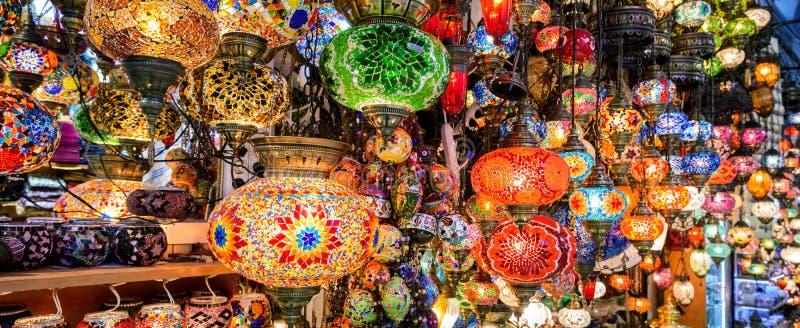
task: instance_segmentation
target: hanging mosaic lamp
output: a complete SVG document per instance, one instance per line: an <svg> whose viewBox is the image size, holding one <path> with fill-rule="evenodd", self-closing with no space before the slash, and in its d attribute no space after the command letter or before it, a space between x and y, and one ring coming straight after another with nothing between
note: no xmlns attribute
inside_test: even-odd
<svg viewBox="0 0 800 328"><path fill-rule="evenodd" d="M499 300L499 287L492 281L490 276L485 272L479 269L473 278L459 286L461 295L470 305L474 313L478 314L478 318L482 323L486 319L486 315L491 311L491 307Z"/></svg>
<svg viewBox="0 0 800 328"><path fill-rule="evenodd" d="M484 24L485 24L487 33L495 38L500 38L509 31L512 5L512 0L482 0L480 1Z"/></svg>
<svg viewBox="0 0 800 328"><path fill-rule="evenodd" d="M743 147L741 147L728 158L736 172L736 181L741 184L743 184L747 182L752 174L761 166L758 160L753 157L751 152Z"/></svg>
<svg viewBox="0 0 800 328"><path fill-rule="evenodd" d="M22 17L23 6L22 2L14 0L6 0L0 2L0 42L4 43L7 42L14 33Z"/></svg>
<svg viewBox="0 0 800 328"><path fill-rule="evenodd" d="M0 96L3 115L3 141L0 147L0 177L29 172L42 166L48 162L55 152L60 141L60 128L55 117L50 114L45 107L30 95L21 90L10 86L0 85Z"/></svg>
<svg viewBox="0 0 800 328"><path fill-rule="evenodd" d="M656 122L655 134L659 136L673 135L677 136L681 134L683 126L689 122L687 115L680 111L673 111L671 110L660 115L658 122Z"/></svg>
<svg viewBox="0 0 800 328"><path fill-rule="evenodd" d="M621 217L628 205L626 197L621 191L615 188L611 179L607 174L604 166L599 165L595 165L581 188L579 188L572 193L569 198L570 209L581 221L590 226L595 225L592 221L605 222L609 224L608 228L610 229L610 223Z"/></svg>
<svg viewBox="0 0 800 328"><path fill-rule="evenodd" d="M319 292L320 286L355 271L368 261L373 250L378 222L376 215L368 206L366 198L358 195L346 187L327 178L330 171L341 159L350 146L340 142L322 139L295 137L265 137L252 140L256 152L267 169L266 177L251 182L235 190L216 206L209 219L209 244L214 254L223 264L247 278L266 285L270 293L275 296L285 312L283 317L292 328L301 317L301 311L312 296Z"/></svg>
<svg viewBox="0 0 800 328"><path fill-rule="evenodd" d="M600 110L598 119L599 129L603 136L608 137L611 141L617 153L622 153L631 141L640 133L643 122L641 114L636 110L632 106L620 90L616 96L612 99L608 106Z"/></svg>
<svg viewBox="0 0 800 328"><path fill-rule="evenodd" d="M119 141L115 138L108 135L97 128L91 120L90 116L86 108L81 106L79 107L73 112L72 121L76 130L81 138L92 143L102 145L118 145Z"/></svg>
<svg viewBox="0 0 800 328"><path fill-rule="evenodd" d="M592 319L590 314L579 300L578 300L576 295L568 301L565 307L561 308L558 312L558 320L560 324L567 328L582 328L587 327L592 323Z"/></svg>
<svg viewBox="0 0 800 328"><path fill-rule="evenodd" d="M719 167L721 163L721 158L716 152L709 150L703 139L693 145L695 146L683 157L681 165L683 172L687 175L695 187L702 188L709 179L712 175Z"/></svg>
<svg viewBox="0 0 800 328"><path fill-rule="evenodd" d="M636 181L643 182L647 185L656 185L662 181L666 176L669 169L669 163L661 157L655 146L653 144L646 146L640 160L634 160L631 166L630 174Z"/></svg>
<svg viewBox="0 0 800 328"><path fill-rule="evenodd" d="M653 210L661 211L669 224L672 218L676 217L681 210L688 205L691 199L691 195L687 189L671 169L663 180L660 185L652 187L646 197L647 203Z"/></svg>
<svg viewBox="0 0 800 328"><path fill-rule="evenodd" d="M564 27L560 16L557 15L552 18L550 25L544 28L538 32L534 41L536 47L538 51L546 56L552 65L553 64L558 61L558 50L562 38L569 30L568 28Z"/></svg>
<svg viewBox="0 0 800 328"><path fill-rule="evenodd" d="M757 27L755 21L747 17L737 17L739 18L729 19L726 23L723 32L726 38L731 41L732 45L736 47L745 47L749 39L756 31Z"/></svg>
<svg viewBox="0 0 800 328"><path fill-rule="evenodd" d="M68 105L77 104L80 102L88 103L93 100L99 89L100 82L96 72L90 68L87 64L82 61L77 61L75 72L71 73L66 61L68 59L59 57L59 64L56 69L46 76L45 75L43 83L31 93L35 98L49 105L48 107L54 115L66 111ZM55 108L61 108L57 112Z"/></svg>
<svg viewBox="0 0 800 328"><path fill-rule="evenodd" d="M630 297L627 302L627 307L629 310L637 312L642 314L648 312L651 306L650 302L647 298L639 297Z"/></svg>
<svg viewBox="0 0 800 328"><path fill-rule="evenodd" d="M139 106L141 111L145 116L151 130L155 130L164 108L164 98L168 89L173 87L186 70L192 70L210 60L216 52L219 44L219 27L212 11L201 0L159 0L153 1L131 0L87 0L84 20L87 39L101 52L112 59L121 61L132 87L140 93Z"/></svg>
<svg viewBox="0 0 800 328"><path fill-rule="evenodd" d="M0 68L7 73L7 76L12 85L27 93L32 93L43 81L44 77L52 72L58 65L58 59L56 54L44 46L44 41L40 35L36 32L32 14L28 15L21 29L16 32L11 38L9 42L2 58L0 58Z"/></svg>
<svg viewBox="0 0 800 328"><path fill-rule="evenodd" d="M302 26L302 28L297 29L298 35L295 45L298 51L305 60L315 66L319 65L320 58L326 45L337 35L343 31L350 28L350 24L341 13L336 10L331 2L324 2L317 5L312 2L307 3L302 1L298 3L297 8L292 16L305 17L310 15L306 24L310 24L306 33L301 32L306 29L305 24L295 23L290 26ZM317 6L310 13L308 10L312 4ZM225 47L225 38L223 35L223 42L221 47Z"/></svg>
<svg viewBox="0 0 800 328"><path fill-rule="evenodd" d="M642 108L645 117L649 123L656 123L667 108L668 104L672 102L677 90L675 85L661 70L659 65L650 65L644 75L643 80L635 85L632 91L633 99L636 104Z"/></svg>
<svg viewBox="0 0 800 328"><path fill-rule="evenodd" d="M237 60L230 58L220 58L191 72L180 84L180 97L186 108L195 113L204 122L215 127L218 132L230 143L233 149L237 149L253 135L258 128L267 127L276 123L282 119L291 104L289 84L279 71L258 62L250 63L250 69L237 69Z"/></svg>
<svg viewBox="0 0 800 328"><path fill-rule="evenodd" d="M594 114L597 103L597 90L586 77L582 72L579 72L576 77L575 86L569 85L565 86L564 92L562 94L562 104L573 111L576 117L590 116L590 115Z"/></svg>
<svg viewBox="0 0 800 328"><path fill-rule="evenodd" d="M778 213L780 208L777 201L768 198L753 202L751 206L751 212L762 224L767 225L773 221Z"/></svg>
<svg viewBox="0 0 800 328"><path fill-rule="evenodd" d="M654 212L650 211L645 200L641 198L630 216L624 217L620 224L620 228L624 236L632 242L633 246L637 248L641 256L646 255L652 247L655 240L663 233L666 228L666 224L655 216Z"/></svg>
<svg viewBox="0 0 800 328"><path fill-rule="evenodd" d="M751 175L746 184L747 189L755 199L759 199L765 197L772 187L772 179L768 172L764 169L759 169Z"/></svg>
<svg viewBox="0 0 800 328"><path fill-rule="evenodd" d="M150 140L162 140L175 134L181 124L180 115L176 110L169 105L164 104L164 109L160 111L153 127L155 134L150 134L150 126L147 116L140 107L141 101L140 94L125 84L126 80L123 72L117 68L111 75L112 83L105 84L101 87L96 99L90 106L89 115L95 126L102 132L115 139L131 154L141 154Z"/></svg>
<svg viewBox="0 0 800 328"><path fill-rule="evenodd" d="M687 29L691 32L700 27L706 19L712 12L712 7L705 1L694 0L684 2L675 9L675 22Z"/></svg>
<svg viewBox="0 0 800 328"><path fill-rule="evenodd" d="M546 133L542 142L545 148L551 150L556 150L561 148L567 140L571 130L571 115L568 111L566 106L558 106L556 112L547 116L546 127Z"/></svg>
<svg viewBox="0 0 800 328"><path fill-rule="evenodd" d="M495 43L495 38L488 34L484 25L480 23L467 37L466 45L472 49L477 64L484 77L493 75L499 71L504 65L504 61L511 57L516 51L519 45L519 40L516 34L511 29L500 38L500 42Z"/></svg>
<svg viewBox="0 0 800 328"><path fill-rule="evenodd" d="M588 176L595 164L594 156L588 152L586 147L583 143L581 138L576 131L571 131L562 150L559 154L565 161L569 167L570 177L570 190L574 190L581 186L584 180Z"/></svg>
<svg viewBox="0 0 800 328"><path fill-rule="evenodd" d="M758 62L753 73L754 78L757 83L765 85L770 88L774 87L778 80L780 75L780 70L777 64L772 60L761 58Z"/></svg>
<svg viewBox="0 0 800 328"><path fill-rule="evenodd" d="M459 113L465 108L467 95L468 73L467 69L469 64L472 59L472 54L471 49L465 46L456 45L446 46L446 47L451 56L451 68L450 75L447 86L440 99L440 103L443 110L450 115L455 115Z"/></svg>
<svg viewBox="0 0 800 328"><path fill-rule="evenodd" d="M729 256L731 252L730 246L724 243L711 243L706 246L706 250L708 254L712 257L712 259L717 265Z"/></svg>
<svg viewBox="0 0 800 328"><path fill-rule="evenodd" d="M780 169L784 167L785 163L784 156L779 151L774 148L770 148L770 149L764 152L762 159L763 165L771 174L775 174Z"/></svg>
<svg viewBox="0 0 800 328"><path fill-rule="evenodd" d="M728 242L733 243L736 247L743 248L750 244L751 241L754 236L753 228L748 225L746 221L740 220L735 223L733 227L728 230Z"/></svg>
<svg viewBox="0 0 800 328"><path fill-rule="evenodd" d="M382 135L390 135L403 118L414 112L430 107L438 101L440 95L445 91L450 73L450 56L438 38L415 28L438 9L438 1L409 2L399 5L376 1L361 2L349 0L336 0L334 5L354 26L336 36L326 45L320 60L320 70L324 89L334 100L351 109L362 112L371 125L379 130Z"/></svg>
<svg viewBox="0 0 800 328"><path fill-rule="evenodd" d="M716 56L720 59L722 68L725 69L730 70L734 69L744 62L746 57L746 53L742 50L734 47L727 47L717 51Z"/></svg>

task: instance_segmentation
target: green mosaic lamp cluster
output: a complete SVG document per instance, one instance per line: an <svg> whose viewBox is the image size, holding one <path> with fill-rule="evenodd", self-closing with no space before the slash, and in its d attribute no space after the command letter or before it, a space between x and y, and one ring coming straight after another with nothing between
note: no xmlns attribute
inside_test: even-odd
<svg viewBox="0 0 800 328"><path fill-rule="evenodd" d="M412 113L433 106L445 89L450 72L450 56L440 41L435 37L418 29L416 25L424 21L438 6L437 0L425 1L391 1L394 3L373 0L375 6L387 5L396 8L417 8L418 16L408 17L408 10L362 12L358 15L353 15L352 6L358 3L344 0L333 3L356 26L337 35L324 49L320 62L320 67L326 92L339 103L351 109L363 112L366 119L384 135L390 135L402 119Z"/></svg>

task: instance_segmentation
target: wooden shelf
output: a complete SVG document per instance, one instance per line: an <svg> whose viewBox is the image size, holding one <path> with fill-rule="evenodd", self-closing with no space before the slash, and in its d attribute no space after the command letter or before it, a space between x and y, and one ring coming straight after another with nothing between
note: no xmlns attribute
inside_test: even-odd
<svg viewBox="0 0 800 328"><path fill-rule="evenodd" d="M234 273L219 262L208 263L192 262L184 262L182 263L165 263L142 267L125 266L66 269L43 268L38 270L4 273L0 273L0 293L47 289L112 284L124 282L130 282L149 281L176 278L193 277Z"/></svg>

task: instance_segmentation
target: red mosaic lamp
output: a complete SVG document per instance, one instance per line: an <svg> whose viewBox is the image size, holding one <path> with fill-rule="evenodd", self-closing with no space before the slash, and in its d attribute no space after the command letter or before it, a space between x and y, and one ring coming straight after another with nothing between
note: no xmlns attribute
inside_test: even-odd
<svg viewBox="0 0 800 328"><path fill-rule="evenodd" d="M480 0L483 17L483 20L488 34L492 36L496 39L500 39L505 34L509 31L511 14L511 10L512 0Z"/></svg>

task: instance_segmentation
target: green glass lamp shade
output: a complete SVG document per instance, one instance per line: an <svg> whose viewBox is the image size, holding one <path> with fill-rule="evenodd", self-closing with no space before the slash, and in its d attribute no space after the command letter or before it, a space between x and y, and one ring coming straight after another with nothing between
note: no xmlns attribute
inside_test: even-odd
<svg viewBox="0 0 800 328"><path fill-rule="evenodd" d="M98 144L116 145L119 143L118 138L107 135L106 133L95 127L88 113L84 107L80 107L74 112L72 120L75 127L80 137L90 142Z"/></svg>
<svg viewBox="0 0 800 328"><path fill-rule="evenodd" d="M726 37L745 36L750 36L754 34L756 30L756 23L751 19L747 17L741 17L728 21L725 25L723 33Z"/></svg>
<svg viewBox="0 0 800 328"><path fill-rule="evenodd" d="M319 62L326 92L341 104L358 111L362 111L377 107L389 107L412 113L434 105L445 90L450 73L449 54L437 38L416 28L407 25L388 23L375 23L354 27L339 34L326 47Z"/></svg>
<svg viewBox="0 0 800 328"><path fill-rule="evenodd" d="M722 243L711 243L706 246L706 250L708 254L712 256L712 258L725 258L730 255L731 251L731 247L729 245Z"/></svg>

